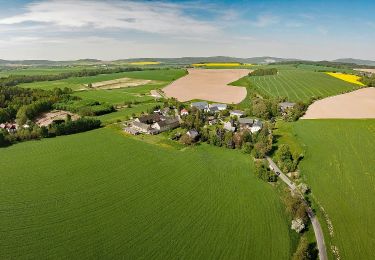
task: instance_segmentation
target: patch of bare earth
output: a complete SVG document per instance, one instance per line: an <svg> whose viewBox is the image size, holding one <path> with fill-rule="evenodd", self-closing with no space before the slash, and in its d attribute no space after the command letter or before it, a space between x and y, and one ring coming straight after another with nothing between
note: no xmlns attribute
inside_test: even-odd
<svg viewBox="0 0 375 260"><path fill-rule="evenodd" d="M173 82L162 90L169 97L174 97L183 102L196 99L225 103L232 103L236 104L241 102L246 96L247 92L245 87L228 86L228 84L237 80L242 77L246 76L251 70L243 69L188 69L189 74Z"/></svg>
<svg viewBox="0 0 375 260"><path fill-rule="evenodd" d="M121 78L119 79L111 80L92 83L90 88L87 83L84 89L81 90L92 89L116 89L123 88L140 86L148 84L159 84L160 82L153 80L136 79L130 78Z"/></svg>
<svg viewBox="0 0 375 260"><path fill-rule="evenodd" d="M51 124L54 120L65 120L67 119L67 115L70 115L72 121L76 120L80 117L78 115L67 111L57 110L49 112L45 113L44 113L36 119L36 124L41 127L42 126L47 126Z"/></svg>
<svg viewBox="0 0 375 260"><path fill-rule="evenodd" d="M306 113L301 119L314 119L337 118L349 119L368 118L375 118L375 88L363 88L352 92L336 96L326 98L315 102L309 107Z"/></svg>
<svg viewBox="0 0 375 260"><path fill-rule="evenodd" d="M357 71L367 72L375 74L375 69L353 69Z"/></svg>

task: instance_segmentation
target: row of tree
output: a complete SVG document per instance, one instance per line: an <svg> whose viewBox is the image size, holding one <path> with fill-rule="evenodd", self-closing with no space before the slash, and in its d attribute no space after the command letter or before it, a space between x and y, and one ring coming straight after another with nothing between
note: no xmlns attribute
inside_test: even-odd
<svg viewBox="0 0 375 260"><path fill-rule="evenodd" d="M249 73L249 76L261 76L272 75L276 75L278 72L279 71L275 68L259 68L261 69L257 69Z"/></svg>
<svg viewBox="0 0 375 260"><path fill-rule="evenodd" d="M67 120L57 121L53 123L47 127L40 127L37 125L30 122L29 128L22 128L18 129L15 133L9 133L1 129L0 130L0 147L10 145L19 142L38 139L58 136L63 135L68 135L91 130L101 127L101 121L96 119L88 118L81 118L73 122L68 116Z"/></svg>

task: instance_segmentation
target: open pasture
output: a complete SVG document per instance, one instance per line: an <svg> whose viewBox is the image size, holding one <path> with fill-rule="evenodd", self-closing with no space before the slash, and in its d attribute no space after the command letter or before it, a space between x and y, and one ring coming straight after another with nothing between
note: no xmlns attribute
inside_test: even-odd
<svg viewBox="0 0 375 260"><path fill-rule="evenodd" d="M205 145L179 150L146 143L127 137L119 131L106 128L75 135L27 142L0 149L1 180L0 199L0 242L1 246L0 259L53 258L69 258L180 259L184 257L194 259L216 259L221 258L250 259L290 259L292 252L289 224L282 203L271 186L257 179L253 172L252 162L248 156L238 152Z"/></svg>
<svg viewBox="0 0 375 260"><path fill-rule="evenodd" d="M301 173L305 180L312 189L312 194L325 210L333 226L333 237L326 233L327 249L331 248L331 243L338 247L340 259L373 259L375 244L375 221L374 217L375 205L373 198L375 190L375 173L374 169L375 161L375 148L374 144L375 136L375 120L335 120L301 120L293 124L295 133L306 149L305 157L300 164Z"/></svg>
<svg viewBox="0 0 375 260"><path fill-rule="evenodd" d="M83 70L83 69L90 70L90 68L95 69L97 69L95 67L79 66L66 67L60 66L62 67L55 66L57 67L25 67L21 68L21 67L17 68L0 70L0 77L7 77L11 75L54 75L69 72L73 72Z"/></svg>
<svg viewBox="0 0 375 260"><path fill-rule="evenodd" d="M357 85L349 83L320 72L315 72L307 70L297 69L279 69L278 75L266 76L255 76L249 77L252 85L255 86L260 93L266 95L273 97L284 97L291 101L307 101L313 97L325 97L339 94L347 91L356 89Z"/></svg>
<svg viewBox="0 0 375 260"><path fill-rule="evenodd" d="M133 65L141 66L150 65L156 65L161 64L161 62L153 61L140 61L136 62L131 62L128 64Z"/></svg>
<svg viewBox="0 0 375 260"><path fill-rule="evenodd" d="M352 92L326 98L315 102L311 105L309 107L302 119L337 118L349 119L352 118L375 118L375 88L363 88Z"/></svg>
<svg viewBox="0 0 375 260"><path fill-rule="evenodd" d="M248 74L251 71L244 69L228 69L224 70L220 69L188 69L189 74L173 82L163 89L163 90L168 97L174 97L183 102L196 99L205 100L223 103L240 103L246 96L246 88L242 87L228 86L228 84Z"/></svg>

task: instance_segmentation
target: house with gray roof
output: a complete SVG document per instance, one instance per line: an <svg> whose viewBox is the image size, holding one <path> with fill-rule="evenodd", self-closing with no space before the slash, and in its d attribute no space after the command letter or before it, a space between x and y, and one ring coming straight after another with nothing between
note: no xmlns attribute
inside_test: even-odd
<svg viewBox="0 0 375 260"><path fill-rule="evenodd" d="M191 103L191 107L194 107L200 110L204 110L208 109L208 103L204 101L200 102L195 102Z"/></svg>
<svg viewBox="0 0 375 260"><path fill-rule="evenodd" d="M295 105L295 103L287 102L281 102L280 104L279 102L279 107L281 111L281 112L285 112L285 111L294 107Z"/></svg>

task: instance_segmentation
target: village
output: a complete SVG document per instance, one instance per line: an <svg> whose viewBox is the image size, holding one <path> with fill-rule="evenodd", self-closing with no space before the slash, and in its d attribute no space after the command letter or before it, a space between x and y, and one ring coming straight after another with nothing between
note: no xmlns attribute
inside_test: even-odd
<svg viewBox="0 0 375 260"><path fill-rule="evenodd" d="M135 117L125 122L123 130L127 133L134 135L144 134L155 135L178 128L185 130L183 133L173 137L174 140L179 139L181 135L185 135L189 137L191 142L197 141L201 134L199 129L206 129L216 127L223 129L224 131L234 133L247 132L254 134L258 133L263 127L264 123L261 119L247 117L245 112L241 110L230 109L231 107L226 104L216 103L209 104L208 102L203 101L199 102L192 102L189 107L182 107L182 109L166 107L158 109L149 114L144 114L138 117ZM188 119L192 120L193 115L197 118L197 113L203 124L201 127L190 127L186 122ZM293 108L294 103L287 102L283 102L279 104L280 113L283 114L289 109Z"/></svg>

